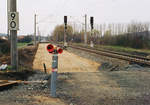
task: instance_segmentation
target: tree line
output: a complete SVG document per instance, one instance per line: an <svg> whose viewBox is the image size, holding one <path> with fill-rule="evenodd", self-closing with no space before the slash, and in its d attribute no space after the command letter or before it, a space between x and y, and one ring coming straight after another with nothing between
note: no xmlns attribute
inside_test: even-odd
<svg viewBox="0 0 150 105"><path fill-rule="evenodd" d="M90 30L88 30L87 35L88 42L89 44L92 39L95 44L106 45L113 45L126 47L139 48L150 48L150 31L149 33L150 24L147 22L138 22L132 21L131 23L125 24L120 24L122 23L117 24L111 23L113 24L105 24L95 25L92 36ZM67 34L67 40L68 42L83 43L84 41L84 32L85 34L84 28L80 29L80 31L73 29L75 28L71 25L68 25ZM52 38L54 41L58 41L60 42L64 40L63 38L64 34L64 25L59 25L57 26L56 26L52 34Z"/></svg>

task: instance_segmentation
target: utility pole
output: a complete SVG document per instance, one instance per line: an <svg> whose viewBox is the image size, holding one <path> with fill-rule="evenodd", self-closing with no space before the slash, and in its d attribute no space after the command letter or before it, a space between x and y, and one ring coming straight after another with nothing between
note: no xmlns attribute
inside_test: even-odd
<svg viewBox="0 0 150 105"><path fill-rule="evenodd" d="M76 28L76 23L74 22L73 24L73 28L74 32L73 30L75 36Z"/></svg>
<svg viewBox="0 0 150 105"><path fill-rule="evenodd" d="M10 0L7 0L7 19L8 19L9 19L8 14L10 11ZM8 29L7 27L7 35L9 41L10 39L10 37L9 28ZM8 23L8 26L9 27L9 22ZM7 20L8 22L9 20Z"/></svg>
<svg viewBox="0 0 150 105"><path fill-rule="evenodd" d="M85 29L84 38L84 42L86 46L87 44L87 15L85 13Z"/></svg>
<svg viewBox="0 0 150 105"><path fill-rule="evenodd" d="M19 27L17 24L17 21L14 20L17 18L16 10L17 12L17 5L16 0L10 0L10 16L8 17L12 18L10 20L10 25L9 23L10 27L9 31L10 29L11 43L11 63L12 69L17 71L18 69L18 58L17 43L17 30L19 30L18 26Z"/></svg>
<svg viewBox="0 0 150 105"><path fill-rule="evenodd" d="M40 33L41 35L40 30L38 26L37 30L38 28L38 39L39 43L41 39L40 37Z"/></svg>
<svg viewBox="0 0 150 105"><path fill-rule="evenodd" d="M66 43L66 27L64 30L64 47Z"/></svg>
<svg viewBox="0 0 150 105"><path fill-rule="evenodd" d="M35 13L34 18L34 44L36 47L36 19L37 15Z"/></svg>

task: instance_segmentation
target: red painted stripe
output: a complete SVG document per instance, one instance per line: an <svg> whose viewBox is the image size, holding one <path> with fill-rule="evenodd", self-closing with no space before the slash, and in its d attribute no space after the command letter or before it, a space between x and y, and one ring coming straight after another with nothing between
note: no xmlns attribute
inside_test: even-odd
<svg viewBox="0 0 150 105"><path fill-rule="evenodd" d="M52 69L52 72L57 72L59 70L55 69Z"/></svg>

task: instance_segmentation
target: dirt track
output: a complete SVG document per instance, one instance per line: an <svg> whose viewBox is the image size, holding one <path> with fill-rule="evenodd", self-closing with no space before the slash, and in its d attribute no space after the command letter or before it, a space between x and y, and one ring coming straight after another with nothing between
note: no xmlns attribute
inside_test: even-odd
<svg viewBox="0 0 150 105"><path fill-rule="evenodd" d="M100 64L97 63L87 59L83 58L72 53L70 53L66 51L64 51L63 54L59 55L59 61L58 68L59 66L58 73L60 74L58 78L60 79L58 80L65 84L65 81L61 81L65 78L68 78L67 82L68 81L73 80L69 79L67 74L64 78L63 72L64 73L74 73L72 74L76 73L80 75L75 75L78 76L74 78L78 79L75 81L81 80L79 79L84 79L83 80L82 82L87 81L89 81L93 79L98 81L97 78L99 77L94 74L92 75L88 78L88 75L82 77L82 73L88 73L92 72L94 73L98 72L98 67L99 69ZM47 44L40 44L36 54L35 59L33 63L33 69L38 70L40 70L44 71L43 67L43 63L45 63L47 68L47 70L50 74L51 72L52 55L53 54L49 54L46 49ZM58 87L58 97L59 95L61 99L64 97L60 95L64 94L59 92L60 88L61 87L63 88L62 86L59 86L61 83L60 84L59 82ZM58 101L55 102L59 105L58 102ZM69 88L67 87L63 87L65 88ZM81 92L80 92L81 94L83 93ZM71 103L70 101L69 103ZM81 78L80 77L81 75Z"/></svg>
<svg viewBox="0 0 150 105"><path fill-rule="evenodd" d="M59 67L58 71L59 73L72 72L96 72L98 71L98 67L101 65L97 63L87 59L83 58L80 57L74 54L70 53L66 51L64 51L63 54L59 55L59 65L58 65ZM46 49L47 44L40 44L36 54L35 59L33 63L33 68L36 70L40 70L44 71L43 67L43 63L45 63L47 67L49 74L51 71L51 66L52 58L52 54L49 54Z"/></svg>

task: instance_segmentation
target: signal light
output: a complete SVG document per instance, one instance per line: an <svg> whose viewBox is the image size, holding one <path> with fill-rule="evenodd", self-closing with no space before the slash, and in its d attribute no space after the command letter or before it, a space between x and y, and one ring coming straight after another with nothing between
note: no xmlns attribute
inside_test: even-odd
<svg viewBox="0 0 150 105"><path fill-rule="evenodd" d="M56 51L60 54L63 53L63 50L61 48Z"/></svg>
<svg viewBox="0 0 150 105"><path fill-rule="evenodd" d="M65 29L67 29L67 16L64 16L64 19Z"/></svg>
<svg viewBox="0 0 150 105"><path fill-rule="evenodd" d="M47 50L50 54L51 53L54 51L54 46L50 44L47 46Z"/></svg>
<svg viewBox="0 0 150 105"><path fill-rule="evenodd" d="M90 22L92 30L94 28L93 24L94 26L94 17L90 17Z"/></svg>
<svg viewBox="0 0 150 105"><path fill-rule="evenodd" d="M48 44L50 45L47 45L47 51L50 53L56 54L60 54L63 53L63 49L59 48L57 51L57 46L55 49L54 46L52 44Z"/></svg>
<svg viewBox="0 0 150 105"><path fill-rule="evenodd" d="M64 22L66 26L67 24L67 16L64 16Z"/></svg>

